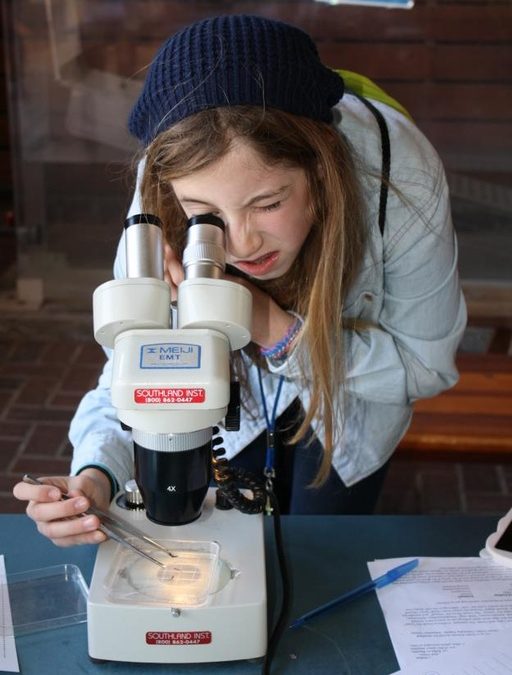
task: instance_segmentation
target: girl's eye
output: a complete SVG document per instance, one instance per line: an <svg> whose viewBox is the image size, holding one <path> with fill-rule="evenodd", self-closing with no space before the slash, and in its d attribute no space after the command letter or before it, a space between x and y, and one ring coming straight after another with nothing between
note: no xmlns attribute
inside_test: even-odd
<svg viewBox="0 0 512 675"><path fill-rule="evenodd" d="M261 207L257 207L262 211L272 211L280 207L281 203L281 201L277 201L277 202Z"/></svg>

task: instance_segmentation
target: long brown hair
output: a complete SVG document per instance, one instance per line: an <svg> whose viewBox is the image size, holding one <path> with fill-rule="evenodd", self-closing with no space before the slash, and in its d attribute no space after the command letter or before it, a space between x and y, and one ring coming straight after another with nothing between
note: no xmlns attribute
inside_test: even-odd
<svg viewBox="0 0 512 675"><path fill-rule="evenodd" d="M304 437L313 419L321 421L325 433L324 455L315 484L319 484L327 477L336 440L341 432L344 371L342 311L345 296L356 274L363 255L366 233L359 182L352 151L346 139L333 126L277 110L240 106L205 110L181 121L156 137L146 151L146 166L141 187L143 210L158 215L164 224L167 241L179 256L183 250L186 227L186 217L171 188L171 181L209 166L226 155L235 139L244 141L254 149L266 164L302 168L306 174L309 192L312 227L299 255L289 271L279 279L268 281L250 280L271 295L279 305L304 317L305 321L297 348L299 354L307 354L307 368L303 364L305 386L309 388L311 403L292 443ZM261 367L266 367L254 344L245 349Z"/></svg>

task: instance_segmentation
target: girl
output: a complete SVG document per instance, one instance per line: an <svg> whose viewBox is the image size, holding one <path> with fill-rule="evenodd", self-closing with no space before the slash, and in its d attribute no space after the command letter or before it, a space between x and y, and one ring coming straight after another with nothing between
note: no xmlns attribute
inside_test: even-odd
<svg viewBox="0 0 512 675"><path fill-rule="evenodd" d="M387 104L365 100L350 91L339 74L323 66L311 38L297 28L261 17L232 15L199 21L171 37L157 53L129 121L129 129L143 143L135 196L129 213L152 212L165 224L167 279L174 290L183 278L180 260L187 218L212 211L226 223L228 259L236 282L246 285L253 295L252 343L236 359L235 367L244 389L241 431L223 434L230 463L273 476L282 510L292 513L367 513L373 510L390 457L407 428L415 399L433 396L457 382L454 355L465 326L466 314L457 274L457 252L444 173L438 155L406 115ZM13 494L30 502L26 510L42 532L59 545L102 541L96 517L64 520L85 510L92 503L105 509L112 494L133 474L130 433L122 430L110 402L110 364L108 360L97 388L84 397L69 430L74 449L72 476L47 478L44 488L18 483ZM115 277L125 275L122 245L115 260ZM265 450L269 438L279 438L274 459ZM61 490L74 497L59 503Z"/></svg>

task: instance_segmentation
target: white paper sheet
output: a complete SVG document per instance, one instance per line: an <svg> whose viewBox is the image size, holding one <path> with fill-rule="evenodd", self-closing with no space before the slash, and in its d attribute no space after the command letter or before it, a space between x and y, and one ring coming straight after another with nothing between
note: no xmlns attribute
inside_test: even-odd
<svg viewBox="0 0 512 675"><path fill-rule="evenodd" d="M485 638L478 639L469 644L428 660L423 665L419 664L398 671L394 675L509 675L512 671L512 631L508 629L494 634Z"/></svg>
<svg viewBox="0 0 512 675"><path fill-rule="evenodd" d="M463 664L461 658L469 668L475 664L471 657L463 658L464 651L475 641L506 631L512 643L512 569L479 558L428 558L420 558L418 567L395 582L376 591L401 670L409 674L435 673L444 675L444 671L428 669L435 657L439 668L455 649L459 652L459 669ZM367 564L373 579L410 558L373 561ZM479 672L467 669L455 672L468 673ZM495 671L481 670L485 673ZM482 656L491 656L490 652ZM510 669L502 672L510 673Z"/></svg>
<svg viewBox="0 0 512 675"><path fill-rule="evenodd" d="M4 556L0 554L0 671L11 672L20 672L17 655L13 630L13 625L8 590L5 566Z"/></svg>

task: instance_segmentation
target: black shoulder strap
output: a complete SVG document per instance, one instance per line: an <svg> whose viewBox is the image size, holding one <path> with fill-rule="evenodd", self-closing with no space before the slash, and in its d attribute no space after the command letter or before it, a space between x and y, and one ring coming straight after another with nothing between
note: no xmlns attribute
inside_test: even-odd
<svg viewBox="0 0 512 675"><path fill-rule="evenodd" d="M381 112L367 99L352 91L349 92L357 97L375 117L379 127L381 136L382 159L381 182L379 205L379 228L382 235L384 233L389 185L391 157L390 143L389 134L386 122Z"/></svg>

